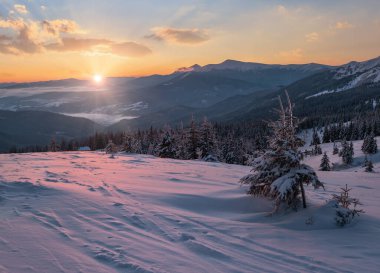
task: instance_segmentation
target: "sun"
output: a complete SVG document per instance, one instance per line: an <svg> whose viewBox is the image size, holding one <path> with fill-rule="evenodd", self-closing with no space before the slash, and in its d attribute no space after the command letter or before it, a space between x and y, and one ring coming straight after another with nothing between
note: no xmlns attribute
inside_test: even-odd
<svg viewBox="0 0 380 273"><path fill-rule="evenodd" d="M99 74L95 74L94 76L93 74L93 79L95 83L99 84L100 83L103 81L103 76Z"/></svg>

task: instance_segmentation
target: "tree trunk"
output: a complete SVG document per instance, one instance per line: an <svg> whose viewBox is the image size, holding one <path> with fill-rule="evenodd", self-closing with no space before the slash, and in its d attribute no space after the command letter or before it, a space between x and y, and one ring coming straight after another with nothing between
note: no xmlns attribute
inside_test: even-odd
<svg viewBox="0 0 380 273"><path fill-rule="evenodd" d="M303 208L304 208L308 207L306 205L305 193L302 181L300 181L300 185L302 198Z"/></svg>

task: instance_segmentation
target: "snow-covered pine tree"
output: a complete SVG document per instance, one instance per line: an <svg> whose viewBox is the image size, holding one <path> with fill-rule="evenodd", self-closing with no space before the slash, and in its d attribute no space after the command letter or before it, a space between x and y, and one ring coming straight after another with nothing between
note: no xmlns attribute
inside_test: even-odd
<svg viewBox="0 0 380 273"><path fill-rule="evenodd" d="M366 167L368 163L368 158L366 154L363 162L362 167Z"/></svg>
<svg viewBox="0 0 380 273"><path fill-rule="evenodd" d="M316 188L323 187L316 174L310 166L301 163L299 156L298 148L304 144L303 141L296 136L296 129L299 121L293 115L293 107L286 91L288 103L288 107L284 108L279 97L280 107L279 113L280 119L269 124L272 130L272 134L269 139L269 149L264 154L253 161L253 172L240 180L241 183L251 185L248 193L257 196L262 196L275 199L275 212L283 202L291 207L297 208L299 201L299 196L301 195L303 206L306 209L306 199L304 189L304 184L308 185L311 184Z"/></svg>
<svg viewBox="0 0 380 273"><path fill-rule="evenodd" d="M118 148L116 144L114 144L112 140L109 140L109 141L106 147L105 146L105 150L106 154L111 154L112 159L114 155L117 151L118 153Z"/></svg>
<svg viewBox="0 0 380 273"><path fill-rule="evenodd" d="M339 150L334 140L333 149L333 155L334 155L339 153Z"/></svg>
<svg viewBox="0 0 380 273"><path fill-rule="evenodd" d="M341 191L340 195L333 194L333 200L337 203L335 204L336 208L336 213L335 220L337 225L341 226L345 226L345 225L350 223L354 218L364 212L362 209L359 209L355 208L359 205L362 205L358 199L354 198L349 195L349 190L350 192L351 188L348 188L346 183L345 188L341 188L342 191Z"/></svg>
<svg viewBox="0 0 380 273"><path fill-rule="evenodd" d="M215 131L213 126L207 119L205 117L201 125L200 132L200 145L201 157L202 159L206 159L208 157L213 157L216 159L217 142L216 139Z"/></svg>
<svg viewBox="0 0 380 273"><path fill-rule="evenodd" d="M322 150L320 146L321 145L316 144L314 145L313 154L316 155L321 155L322 154Z"/></svg>
<svg viewBox="0 0 380 273"><path fill-rule="evenodd" d="M225 139L220 151L220 156L224 163L233 164L236 162L236 158L234 154L235 146L235 142L233 138L233 135L229 132Z"/></svg>
<svg viewBox="0 0 380 273"><path fill-rule="evenodd" d="M198 159L199 155L198 156L200 141L200 133L197 125L194 119L195 118L192 118L189 129L187 130L186 139L186 159Z"/></svg>
<svg viewBox="0 0 380 273"><path fill-rule="evenodd" d="M164 158L175 158L176 154L174 139L172 136L171 130L170 128L166 128L165 132L163 134L161 143L158 146L158 156Z"/></svg>
<svg viewBox="0 0 380 273"><path fill-rule="evenodd" d="M370 159L366 161L365 164L365 172L373 172L373 167L374 167L372 162Z"/></svg>
<svg viewBox="0 0 380 273"><path fill-rule="evenodd" d="M370 135L365 136L362 146L362 151L366 154L373 154L377 153L377 142L373 133L369 134Z"/></svg>
<svg viewBox="0 0 380 273"><path fill-rule="evenodd" d="M327 143L330 142L331 137L330 134L330 130L328 126L325 126L324 129L322 140L323 143Z"/></svg>
<svg viewBox="0 0 380 273"><path fill-rule="evenodd" d="M49 151L53 152L57 152L59 150L58 147L58 146L56 142L55 138L52 138L50 142L49 149Z"/></svg>
<svg viewBox="0 0 380 273"><path fill-rule="evenodd" d="M312 139L310 145L310 146L317 145L321 144L320 138L316 129L314 127L313 132Z"/></svg>
<svg viewBox="0 0 380 273"><path fill-rule="evenodd" d="M342 148L339 155L342 157L342 160L344 164L351 164L353 161L353 157L354 153L353 148L353 143L348 144L348 142L344 140L342 143Z"/></svg>
<svg viewBox="0 0 380 273"><path fill-rule="evenodd" d="M351 162L349 163L352 163L354 154L354 150L353 143L351 140L349 147L349 150L351 158Z"/></svg>
<svg viewBox="0 0 380 273"><path fill-rule="evenodd" d="M121 147L122 151L127 152L133 152L133 138L130 134L126 133L124 133L122 137L122 143Z"/></svg>
<svg viewBox="0 0 380 273"><path fill-rule="evenodd" d="M331 170L330 161L328 157L326 152L324 152L324 153L321 160L320 169L322 171L329 171Z"/></svg>

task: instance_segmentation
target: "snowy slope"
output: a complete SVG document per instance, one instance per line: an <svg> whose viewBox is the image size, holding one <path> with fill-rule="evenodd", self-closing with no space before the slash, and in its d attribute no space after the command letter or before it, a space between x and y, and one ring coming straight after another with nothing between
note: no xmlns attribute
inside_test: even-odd
<svg viewBox="0 0 380 273"><path fill-rule="evenodd" d="M306 99L332 93L345 91L354 88L365 85L375 85L380 84L380 57L366 61L360 62L351 62L345 65L339 67L332 71L332 79L338 81L344 82L344 84L336 87L336 88L324 90L313 95L306 97Z"/></svg>
<svg viewBox="0 0 380 273"><path fill-rule="evenodd" d="M139 155L119 155L112 159L102 153L90 152L69 152L65 153L49 153L0 155L0 272L312 272L375 272L379 269L380 215L378 209L380 202L380 163L376 164L377 173L371 174L352 170L318 173L327 186L326 190L308 191L309 208L296 213L290 212L269 217L268 213L272 207L271 202L247 196L236 181L250 171L249 167L192 161L171 160ZM325 205L331 194L346 183L353 187L352 195L362 199L367 213L351 226L342 229L334 225L330 208ZM307 162L317 165L318 158L309 158Z"/></svg>

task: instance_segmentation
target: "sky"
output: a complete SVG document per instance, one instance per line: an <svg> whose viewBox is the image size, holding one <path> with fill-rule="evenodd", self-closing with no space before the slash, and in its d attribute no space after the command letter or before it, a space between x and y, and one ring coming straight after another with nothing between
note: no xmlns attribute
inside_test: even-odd
<svg viewBox="0 0 380 273"><path fill-rule="evenodd" d="M284 64L314 62L335 65L343 64L353 60L362 61L380 56L380 1L376 0L284 0L280 1L264 0L211 0L207 1L163 0L58 0L0 0L0 82L36 81L69 78L88 78L95 74L107 77L130 76L140 76L154 74L168 74L180 67L190 66L196 63L202 65L221 62L227 59L255 62Z"/></svg>

